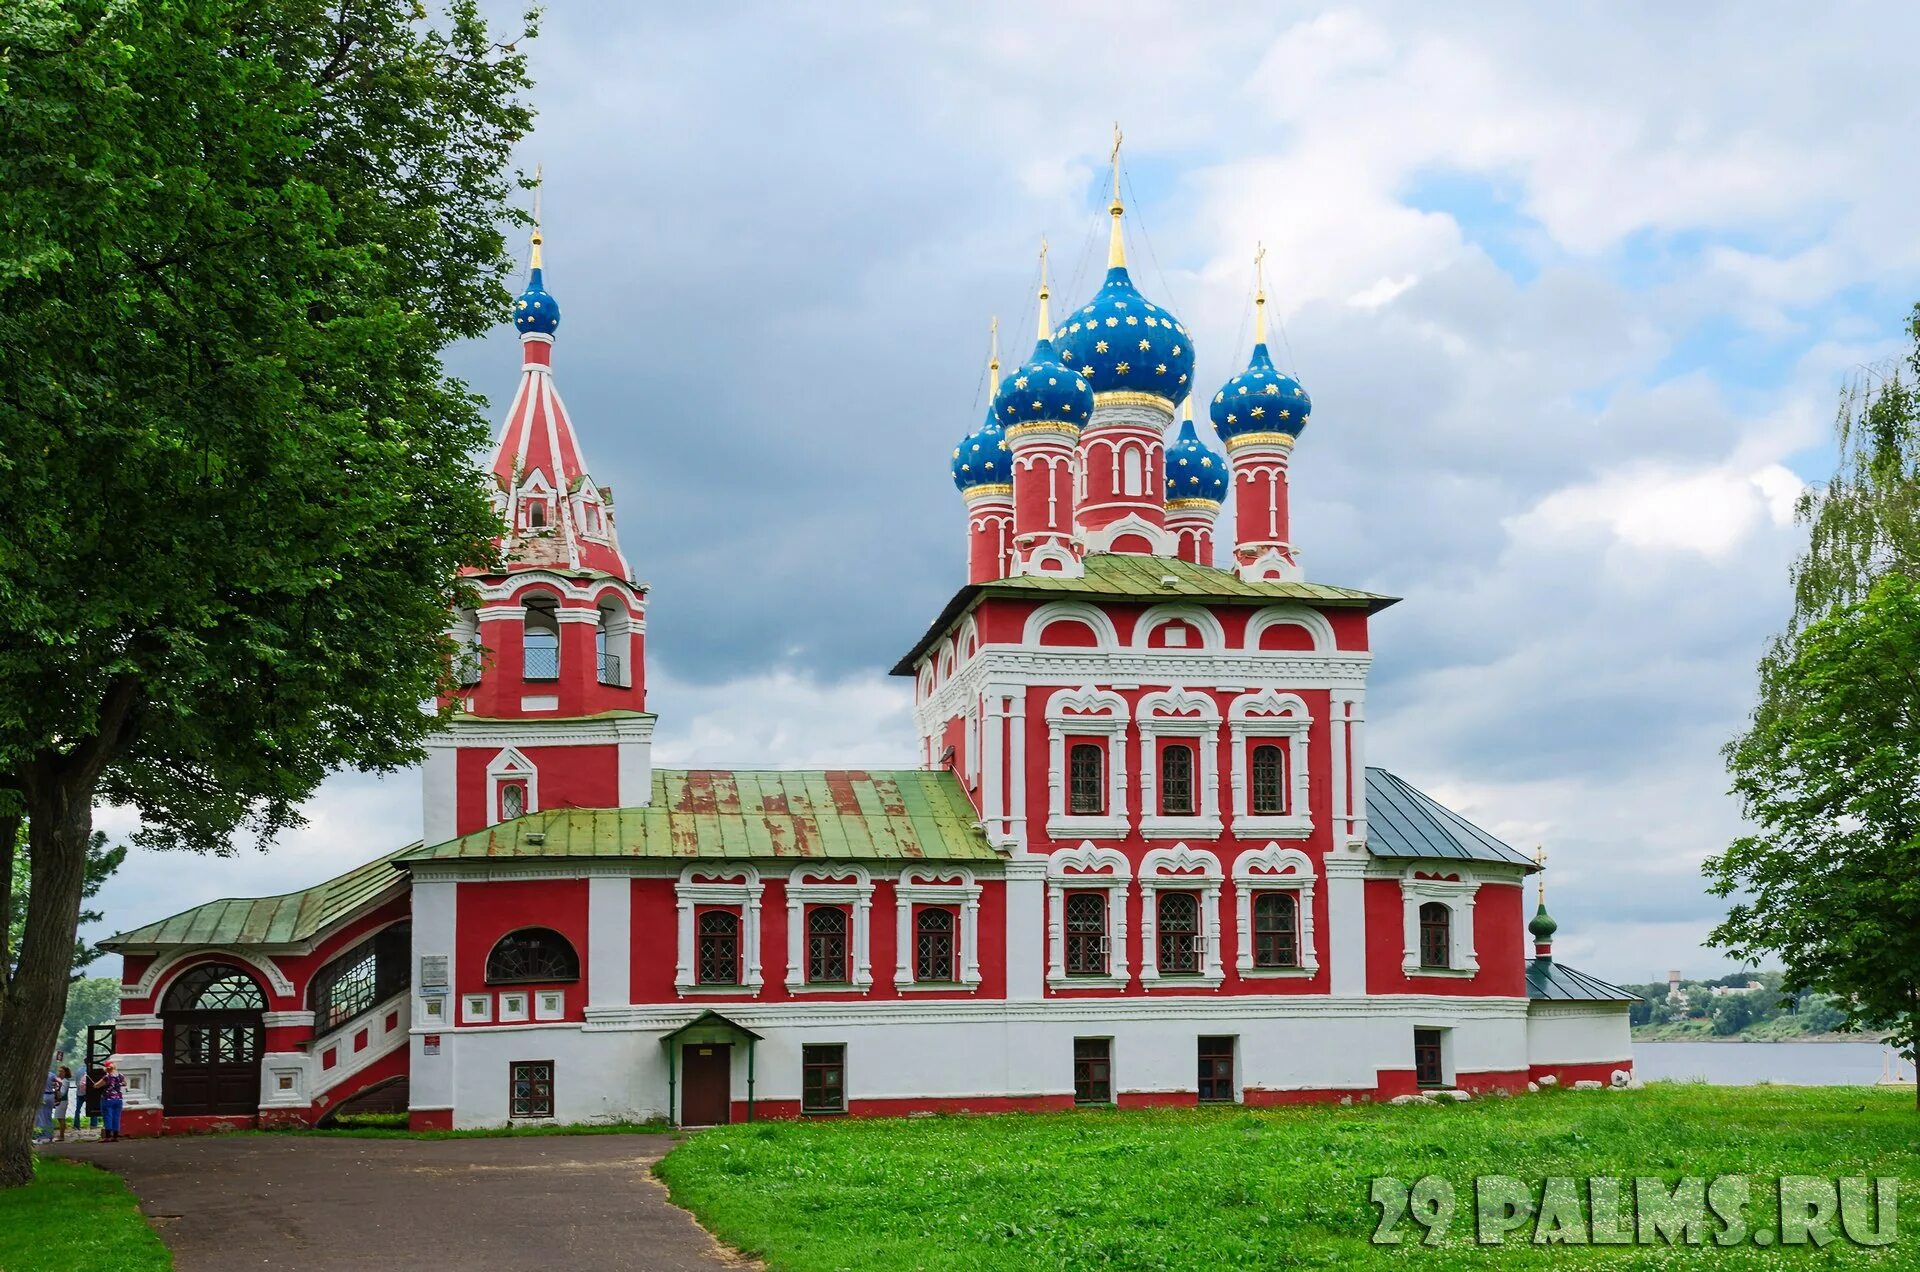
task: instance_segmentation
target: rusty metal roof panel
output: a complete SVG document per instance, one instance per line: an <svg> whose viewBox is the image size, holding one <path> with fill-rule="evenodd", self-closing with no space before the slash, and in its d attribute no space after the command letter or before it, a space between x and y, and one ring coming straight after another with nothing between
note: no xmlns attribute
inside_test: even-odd
<svg viewBox="0 0 1920 1272"><path fill-rule="evenodd" d="M394 863L417 843L369 862L311 888L275 897L220 899L106 939L101 947L113 951L154 947L202 945L298 945L350 915L400 882L401 876Z"/></svg>

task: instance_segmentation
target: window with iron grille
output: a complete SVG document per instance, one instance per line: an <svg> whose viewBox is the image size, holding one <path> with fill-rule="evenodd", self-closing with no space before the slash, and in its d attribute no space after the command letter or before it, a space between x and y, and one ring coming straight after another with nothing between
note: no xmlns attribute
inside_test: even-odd
<svg viewBox="0 0 1920 1272"><path fill-rule="evenodd" d="M1231 1102L1235 1099L1234 1080L1234 1037L1203 1037L1198 1039L1198 1094L1201 1102Z"/></svg>
<svg viewBox="0 0 1920 1272"><path fill-rule="evenodd" d="M1264 892L1256 895L1253 906L1254 966L1262 968L1291 968L1300 966L1300 948L1297 899L1292 892Z"/></svg>
<svg viewBox="0 0 1920 1272"><path fill-rule="evenodd" d="M309 1004L314 1013L316 1029L323 1033L339 1026L393 996L407 985L410 950L410 924L403 922L391 926L327 963L314 977L309 988Z"/></svg>
<svg viewBox="0 0 1920 1272"><path fill-rule="evenodd" d="M1283 815L1287 813L1284 753L1278 744L1262 744L1253 748L1251 760L1251 812L1258 815Z"/></svg>
<svg viewBox="0 0 1920 1272"><path fill-rule="evenodd" d="M1442 968L1451 967L1451 912L1449 907L1440 902L1428 902L1420 906L1418 913L1419 945L1419 959L1421 967Z"/></svg>
<svg viewBox="0 0 1920 1272"><path fill-rule="evenodd" d="M533 681L554 680L558 678L560 657L558 620L550 604L531 604L526 608L523 623L523 679Z"/></svg>
<svg viewBox="0 0 1920 1272"><path fill-rule="evenodd" d="M848 916L845 909L837 907L815 907L807 913L807 982L812 983L844 984L849 981L847 951Z"/></svg>
<svg viewBox="0 0 1920 1272"><path fill-rule="evenodd" d="M1092 816L1102 814L1105 810L1104 750L1100 745L1092 743L1076 743L1071 747L1069 765L1069 812L1074 815Z"/></svg>
<svg viewBox="0 0 1920 1272"><path fill-rule="evenodd" d="M1089 892L1075 892L1067 895L1065 902L1065 970L1068 975L1106 975L1108 971L1107 928L1108 904L1105 893Z"/></svg>
<svg viewBox="0 0 1920 1272"><path fill-rule="evenodd" d="M803 1046L803 1068L802 1111L808 1113L837 1113L845 1111L844 1070L845 1044L808 1044Z"/></svg>
<svg viewBox="0 0 1920 1272"><path fill-rule="evenodd" d="M1195 811L1194 786L1194 752L1192 747L1180 743L1163 746L1160 767L1160 802L1162 815L1192 815Z"/></svg>
<svg viewBox="0 0 1920 1272"><path fill-rule="evenodd" d="M1111 1068L1111 1054L1112 1040L1108 1038L1075 1038L1073 1046L1074 1103L1084 1105L1112 1103Z"/></svg>
<svg viewBox="0 0 1920 1272"><path fill-rule="evenodd" d="M489 953L485 969L485 980L489 984L564 981L577 980L579 976L578 955L569 941L557 932L543 928L524 928L502 937Z"/></svg>
<svg viewBox="0 0 1920 1272"><path fill-rule="evenodd" d="M1200 908L1198 898L1190 892L1159 892L1156 905L1157 967L1162 974L1197 974L1200 970L1203 943L1199 929Z"/></svg>
<svg viewBox="0 0 1920 1272"><path fill-rule="evenodd" d="M953 910L929 907L919 910L915 918L915 978L917 982L949 982L957 980L955 972L955 916Z"/></svg>
<svg viewBox="0 0 1920 1272"><path fill-rule="evenodd" d="M1414 1056L1417 1085L1424 1087L1439 1087L1445 1085L1442 1030L1434 1029L1415 1029L1414 1034Z"/></svg>
<svg viewBox="0 0 1920 1272"><path fill-rule="evenodd" d="M517 1118L544 1118L553 1116L553 1061L547 1060L534 1062L511 1062L510 1067L510 1116Z"/></svg>
<svg viewBox="0 0 1920 1272"><path fill-rule="evenodd" d="M702 984L735 985L740 983L740 920L737 914L724 910L709 910L698 916L696 939L696 982Z"/></svg>

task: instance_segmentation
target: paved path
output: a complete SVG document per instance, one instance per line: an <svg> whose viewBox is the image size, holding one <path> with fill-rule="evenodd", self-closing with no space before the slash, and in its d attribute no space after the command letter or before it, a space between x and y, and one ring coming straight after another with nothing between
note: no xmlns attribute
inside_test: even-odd
<svg viewBox="0 0 1920 1272"><path fill-rule="evenodd" d="M675 1141L666 1135L608 1135L426 1140L371 1139L290 1135L210 1136L55 1146L60 1154L122 1173L176 1259L177 1272L212 1272L256 1268L322 1270L391 1267L522 1272L537 1269L644 1269L651 1272L757 1267L728 1256L685 1212L671 1205L649 1168Z"/></svg>

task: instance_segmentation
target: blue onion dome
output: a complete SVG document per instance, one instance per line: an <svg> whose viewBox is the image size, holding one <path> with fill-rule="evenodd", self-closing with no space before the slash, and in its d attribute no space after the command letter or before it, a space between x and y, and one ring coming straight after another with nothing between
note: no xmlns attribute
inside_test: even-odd
<svg viewBox="0 0 1920 1272"><path fill-rule="evenodd" d="M1170 410L1189 395L1194 361L1188 330L1170 312L1146 299L1129 279L1121 233L1121 206L1116 198L1110 209L1113 219L1108 268L1104 284L1094 298L1052 332L1063 361L1091 383L1097 401L1116 393L1138 393L1164 400Z"/></svg>
<svg viewBox="0 0 1920 1272"><path fill-rule="evenodd" d="M1061 363L1050 340L1042 338L1036 344L1029 360L1014 370L994 395L993 416L1002 428L1009 431L1027 423L1048 422L1067 425L1077 430L1087 422L1093 409L1094 395L1088 382Z"/></svg>
<svg viewBox="0 0 1920 1272"><path fill-rule="evenodd" d="M532 264L528 284L516 301L514 307L514 323L519 332L551 335L558 327L561 314L557 302L544 287L541 259L541 235L537 230L533 236Z"/></svg>
<svg viewBox="0 0 1920 1272"><path fill-rule="evenodd" d="M1165 503L1169 510L1200 503L1218 507L1225 499L1229 482L1229 469L1225 458L1199 440L1190 411L1183 420L1175 441L1167 450L1165 459L1166 475Z"/></svg>
<svg viewBox="0 0 1920 1272"><path fill-rule="evenodd" d="M1298 380L1275 369L1266 342L1265 298L1263 290L1256 292L1256 320L1255 345L1247 370L1229 380L1216 394L1209 410L1217 434L1230 445L1237 439L1280 441L1283 437L1288 445L1304 429L1310 416L1311 400Z"/></svg>
<svg viewBox="0 0 1920 1272"><path fill-rule="evenodd" d="M1002 429L998 422L989 417L980 429L964 438L954 450L951 466L954 483L963 494L989 487L1004 487L1007 494L1011 492L1011 454Z"/></svg>

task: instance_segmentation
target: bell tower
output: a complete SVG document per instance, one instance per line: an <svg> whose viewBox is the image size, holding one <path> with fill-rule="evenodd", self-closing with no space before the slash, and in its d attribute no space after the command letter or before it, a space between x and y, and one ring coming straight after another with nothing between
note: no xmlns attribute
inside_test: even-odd
<svg viewBox="0 0 1920 1272"><path fill-rule="evenodd" d="M469 577L479 603L452 616L461 685L453 724L431 741L423 778L423 842L433 844L526 814L560 808L632 807L649 802L653 718L645 709L644 649L646 597L619 545L611 488L595 482L554 381L551 358L561 309L545 284L537 210L529 278L512 311L522 349L520 381L488 467L500 520L497 563Z"/></svg>

